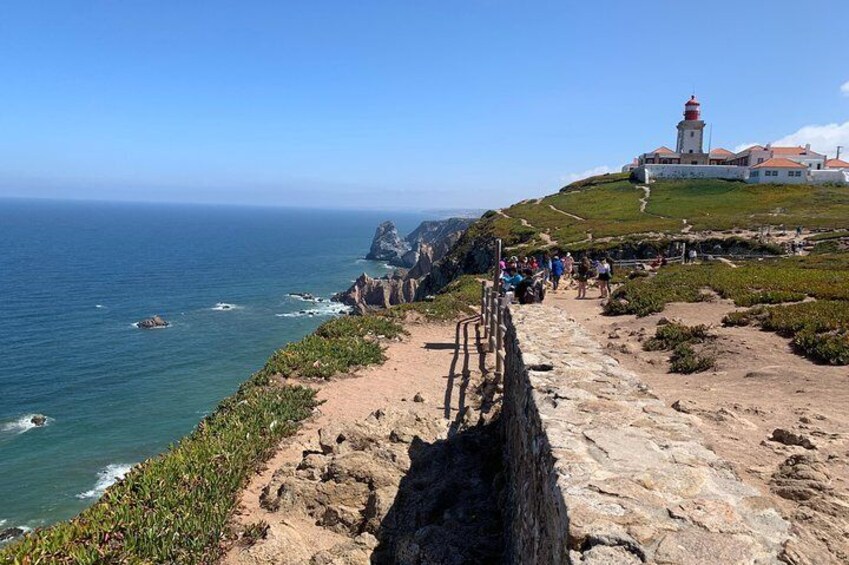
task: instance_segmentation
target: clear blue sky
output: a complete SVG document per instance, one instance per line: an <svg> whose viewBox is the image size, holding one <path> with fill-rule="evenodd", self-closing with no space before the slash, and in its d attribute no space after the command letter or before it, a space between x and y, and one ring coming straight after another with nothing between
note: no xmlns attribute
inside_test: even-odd
<svg viewBox="0 0 849 565"><path fill-rule="evenodd" d="M588 169L618 168L639 152L674 143L683 103L694 87L713 130L714 147L780 140L803 128L816 147L849 142L849 83L847 29L849 1L702 2L656 1L541 2L487 1L130 2L101 2L8 1L0 4L0 196L17 196L378 208L492 207L551 192Z"/></svg>

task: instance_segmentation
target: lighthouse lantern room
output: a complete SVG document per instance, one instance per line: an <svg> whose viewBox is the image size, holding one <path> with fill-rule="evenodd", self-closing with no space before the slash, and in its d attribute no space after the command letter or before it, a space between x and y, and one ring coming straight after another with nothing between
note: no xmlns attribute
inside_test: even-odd
<svg viewBox="0 0 849 565"><path fill-rule="evenodd" d="M692 164L696 164L702 161L699 157L704 156L703 147L703 135L705 124L700 118L700 105L694 94L685 104L684 115L684 119L678 123L678 136L676 152L681 154L681 163L689 163L688 154L694 160Z"/></svg>

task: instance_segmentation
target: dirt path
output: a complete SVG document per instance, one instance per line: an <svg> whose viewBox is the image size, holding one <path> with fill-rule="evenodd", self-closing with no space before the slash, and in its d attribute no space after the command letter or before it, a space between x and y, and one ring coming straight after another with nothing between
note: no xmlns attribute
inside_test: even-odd
<svg viewBox="0 0 849 565"><path fill-rule="evenodd" d="M624 366L633 371L669 406L680 400L679 409L692 415L711 448L731 463L742 480L756 488L792 522L798 537L787 546L787 562L797 564L821 565L849 563L849 368L817 365L793 353L787 339L752 328L721 328L721 317L735 308L730 302L719 300L694 304L669 304L663 313L642 318L601 316L601 300L574 300L574 290L552 295L551 301L569 311L576 320L601 341ZM653 335L661 317L680 320L688 325L709 324L717 337L717 370L693 375L668 374L668 352L643 352L641 341ZM815 449L780 443L769 439L777 428L811 441Z"/></svg>
<svg viewBox="0 0 849 565"><path fill-rule="evenodd" d="M574 219L581 221L586 221L586 219L584 218L557 208L553 205L549 204L549 207L551 210Z"/></svg>
<svg viewBox="0 0 849 565"><path fill-rule="evenodd" d="M636 187L644 192L644 197L639 199L640 205L640 213L646 213L646 208L651 194L651 190L649 186L645 185L639 185Z"/></svg>
<svg viewBox="0 0 849 565"><path fill-rule="evenodd" d="M258 523L266 525L262 538L247 547L243 544L232 547L221 560L222 564L319 563L353 563L392 562L398 535L394 517L410 510L404 504L415 496L403 495L413 482L417 492L428 495L428 476L435 471L425 463L449 457L458 470L473 464L456 481L477 480L476 484L454 487L467 490L475 500L455 499L455 506L495 503L478 489L491 486L477 477L475 469L489 469L474 458L487 455L467 438L486 431L483 425L470 432L464 428L487 415L492 406L481 401L482 382L488 371L477 343L479 329L473 319L457 324L407 324L410 335L388 346L386 363L319 385L318 399L324 403L296 435L284 441L264 469L253 478L241 496L234 522L241 528ZM456 529L456 534L474 540L483 522ZM436 469L439 481L430 476L430 484L451 487L450 474L445 469ZM490 552L500 552L500 525L494 540L490 531L486 540ZM439 527L414 520L403 520L405 527ZM345 447L357 437L368 437L353 447ZM423 463L418 455L423 448L429 455ZM359 480L371 472L367 487ZM497 523L497 511L485 508ZM364 507L353 511L359 496ZM336 476L341 468L351 476ZM472 552L476 544L466 543Z"/></svg>

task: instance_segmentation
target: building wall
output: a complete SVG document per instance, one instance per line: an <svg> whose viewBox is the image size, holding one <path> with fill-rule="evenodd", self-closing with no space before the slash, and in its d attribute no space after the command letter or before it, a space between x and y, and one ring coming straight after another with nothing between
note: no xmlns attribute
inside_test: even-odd
<svg viewBox="0 0 849 565"><path fill-rule="evenodd" d="M808 181L808 171L797 169L759 169L750 171L748 182L756 184L806 184ZM802 173L798 177L790 174L798 172Z"/></svg>
<svg viewBox="0 0 849 565"><path fill-rule="evenodd" d="M829 183L845 185L849 185L849 170L845 169L841 170L837 169L832 169L830 170L814 170L809 172L810 182L813 184L824 184Z"/></svg>
<svg viewBox="0 0 849 565"><path fill-rule="evenodd" d="M693 153L698 154L703 153L703 129L705 124L702 120L694 121L682 120L678 125L678 135L676 147L676 152L681 153L683 161L685 154Z"/></svg>
<svg viewBox="0 0 849 565"><path fill-rule="evenodd" d="M745 167L705 165L649 165L641 166L635 169L634 173L640 182L650 182L660 179L682 179L715 178L733 180L745 180L748 175L748 171Z"/></svg>

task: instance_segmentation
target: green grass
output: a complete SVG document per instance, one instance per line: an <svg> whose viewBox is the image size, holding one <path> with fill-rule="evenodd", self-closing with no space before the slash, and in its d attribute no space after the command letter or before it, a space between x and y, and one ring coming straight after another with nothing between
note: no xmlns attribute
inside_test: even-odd
<svg viewBox="0 0 849 565"><path fill-rule="evenodd" d="M387 310L381 311L379 315L392 319L403 319L410 313L414 312L430 320L437 321L449 321L464 315L471 315L476 311L472 308L480 303L481 284L480 279L484 275L464 275L449 284L435 295L431 301L422 301L394 306Z"/></svg>
<svg viewBox="0 0 849 565"><path fill-rule="evenodd" d="M701 343L707 340L710 336L707 326L703 325L691 326L675 323L670 323L658 327L655 336L644 343L643 349L647 351L666 350L671 350L684 343Z"/></svg>
<svg viewBox="0 0 849 565"><path fill-rule="evenodd" d="M645 214L640 212L640 199L645 195L636 183L629 182L627 173L589 178L566 187L559 192L541 199L520 202L504 210L506 218L495 212L489 212L473 226L462 254L474 248L472 242L485 235L488 240L499 237L519 255L541 249L544 243L539 233L548 233L559 245L560 249L577 250L615 247L618 243L679 235L685 219L696 230L730 231L738 228L756 230L761 226L784 226L789 231L800 225L808 229L836 230L849 228L849 192L843 187L804 185L751 185L744 182L713 179L699 179L676 181L661 181L651 184L651 194ZM551 206L584 219L580 220L552 210ZM520 219L526 220L533 228L522 226ZM613 242L597 241L603 238L615 238ZM589 233L593 234L593 241L586 241Z"/></svg>
<svg viewBox="0 0 849 565"><path fill-rule="evenodd" d="M723 265L709 264L668 267L652 277L629 280L614 292L612 299L604 306L607 315L631 314L643 316L662 311L669 302L695 302L706 299L705 289L711 290L743 307L755 306L746 311L729 313L722 322L728 326L758 325L765 329L793 339L798 351L815 361L845 365L849 359L849 345L846 332L849 322L849 253L842 253L751 262L735 269ZM816 300L803 302L807 296Z"/></svg>
<svg viewBox="0 0 849 565"><path fill-rule="evenodd" d="M108 489L99 501L72 520L35 532L0 551L0 563L28 564L43 563L73 564L116 563L212 563L218 557L222 543L230 535L227 524L237 496L253 469L271 454L280 440L297 429L297 423L310 415L316 403L313 389L281 384L271 377L276 375L326 378L357 366L381 363L385 358L377 337L394 338L404 333L402 326L390 319L373 316L340 318L325 323L313 334L274 353L264 368L243 384L237 393L225 400L187 436L162 455L138 464L124 479ZM244 533L245 540L259 534L262 525L253 525Z"/></svg>

